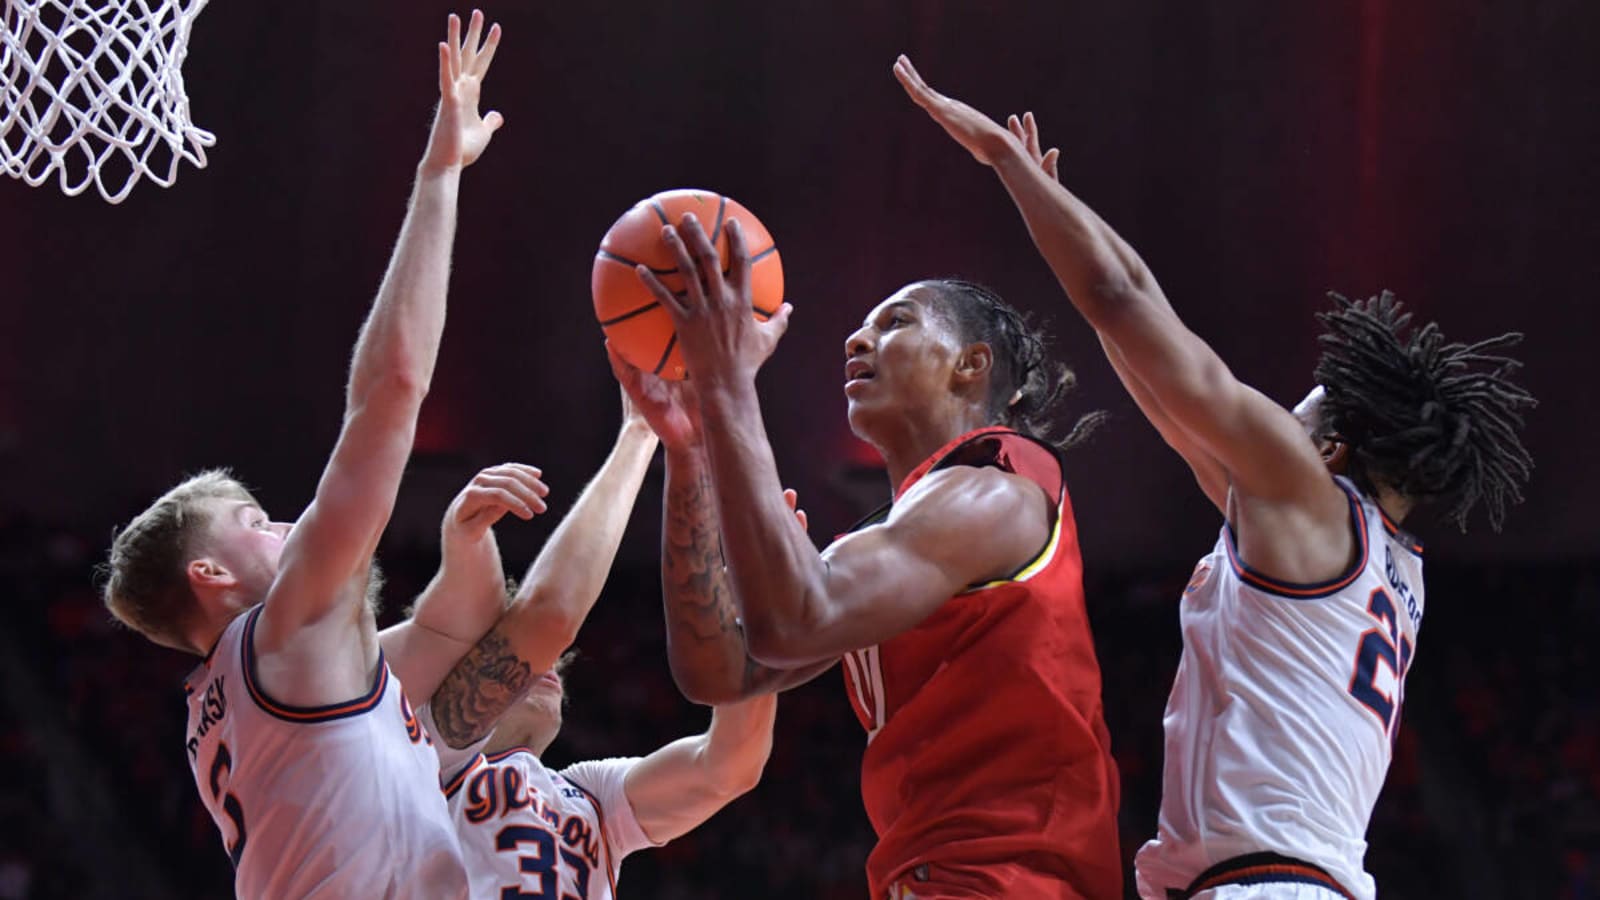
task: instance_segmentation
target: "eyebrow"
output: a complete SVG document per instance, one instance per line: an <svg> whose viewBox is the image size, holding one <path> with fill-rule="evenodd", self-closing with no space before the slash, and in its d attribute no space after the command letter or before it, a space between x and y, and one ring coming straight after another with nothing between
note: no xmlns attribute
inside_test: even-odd
<svg viewBox="0 0 1600 900"><path fill-rule="evenodd" d="M875 314L870 316L863 320L862 326L870 326L874 320L887 311L899 309L915 309L919 308L919 304L915 301L908 299L893 301L887 306L882 308Z"/></svg>

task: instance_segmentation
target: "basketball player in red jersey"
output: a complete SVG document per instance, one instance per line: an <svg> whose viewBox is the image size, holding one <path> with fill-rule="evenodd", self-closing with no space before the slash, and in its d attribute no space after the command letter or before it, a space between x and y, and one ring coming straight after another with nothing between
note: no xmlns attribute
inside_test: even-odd
<svg viewBox="0 0 1600 900"><path fill-rule="evenodd" d="M1116 829L1118 785L1102 711L1100 679L1085 612L1075 528L1057 447L1033 436L1072 376L1047 361L1042 342L1017 312L980 285L945 279L911 283L877 305L845 343L845 391L850 425L886 459L895 499L818 554L785 505L753 380L787 325L788 305L766 324L750 316L748 249L736 223L729 224L729 273L693 215L662 232L682 271L699 273L677 298L644 268L638 274L673 316L690 381L671 385L613 358L613 369L661 438L667 454L663 574L671 663L682 691L698 702L717 703L800 684L844 658L848 694L868 734L862 772L863 800L880 841L866 864L874 898L1119 898L1123 887ZM1085 419L1067 444L1094 424Z"/></svg>

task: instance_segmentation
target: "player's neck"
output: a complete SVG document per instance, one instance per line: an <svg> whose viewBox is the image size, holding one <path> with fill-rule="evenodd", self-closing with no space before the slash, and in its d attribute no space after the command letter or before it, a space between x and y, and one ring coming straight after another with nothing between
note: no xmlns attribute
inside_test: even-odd
<svg viewBox="0 0 1600 900"><path fill-rule="evenodd" d="M1397 525L1401 523L1407 517L1414 507L1414 502L1407 497L1385 487L1378 487L1374 500L1388 519Z"/></svg>
<svg viewBox="0 0 1600 900"><path fill-rule="evenodd" d="M965 406L954 413L926 418L907 416L899 418L892 430L887 430L881 439L873 442L885 461L893 492L897 491L907 476L937 451L962 435L990 424L982 410L974 406Z"/></svg>

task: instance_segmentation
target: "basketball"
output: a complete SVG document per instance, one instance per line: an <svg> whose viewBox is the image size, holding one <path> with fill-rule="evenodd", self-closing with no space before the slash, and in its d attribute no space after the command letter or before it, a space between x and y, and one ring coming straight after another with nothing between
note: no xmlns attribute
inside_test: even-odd
<svg viewBox="0 0 1600 900"><path fill-rule="evenodd" d="M591 285L596 316L611 345L627 363L668 380L682 380L686 374L679 351L673 321L635 272L635 265L646 264L668 289L680 295L686 288L685 276L678 270L675 257L660 235L662 225L679 223L684 214L693 212L707 231L722 260L725 274L729 266L726 222L739 220L751 260L751 295L754 316L762 322L775 313L783 301L783 272L775 242L765 226L746 208L733 199L708 190L679 189L658 193L634 205L611 226L600 243L593 265Z"/></svg>

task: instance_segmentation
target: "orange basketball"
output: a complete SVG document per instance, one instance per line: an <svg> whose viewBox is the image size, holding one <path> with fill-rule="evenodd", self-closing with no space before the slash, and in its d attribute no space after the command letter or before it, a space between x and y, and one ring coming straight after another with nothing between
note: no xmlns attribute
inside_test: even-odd
<svg viewBox="0 0 1600 900"><path fill-rule="evenodd" d="M679 224L684 214L694 212L723 260L723 271L728 272L728 240L725 225L734 218L739 221L751 259L752 306L755 317L762 322L777 312L783 300L783 273L775 242L764 225L744 207L732 199L710 191L683 189L660 192L633 206L613 224L603 238L594 260L591 283L595 313L612 347L631 365L669 380L681 380L686 376L672 319L637 276L635 265L647 265L668 289L680 294L687 288L684 276L678 271L675 257L660 235L663 224Z"/></svg>

